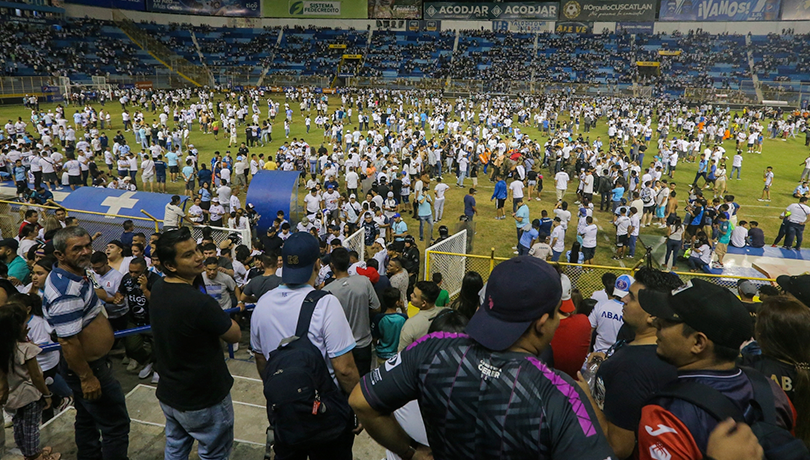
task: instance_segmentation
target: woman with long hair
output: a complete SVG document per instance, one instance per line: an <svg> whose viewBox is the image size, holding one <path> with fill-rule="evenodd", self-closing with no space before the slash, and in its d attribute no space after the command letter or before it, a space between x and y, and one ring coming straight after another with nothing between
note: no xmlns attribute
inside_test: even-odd
<svg viewBox="0 0 810 460"><path fill-rule="evenodd" d="M479 300L479 293L485 284L480 274L474 271L468 271L463 278L460 292L457 298L451 303L450 307L460 313L468 319L472 318L473 315L480 305Z"/></svg>
<svg viewBox="0 0 810 460"><path fill-rule="evenodd" d="M792 402L797 414L794 435L810 447L810 309L791 296L781 295L767 297L758 308L755 329L755 338L762 354L743 353L740 364L751 367L758 370L781 386Z"/></svg>
<svg viewBox="0 0 810 460"><path fill-rule="evenodd" d="M664 263L668 270L676 270L677 266L675 265L679 252L682 248L684 228L681 218L679 216L675 215L671 222L667 227L666 234L666 255ZM671 263L670 261L670 257L672 257Z"/></svg>

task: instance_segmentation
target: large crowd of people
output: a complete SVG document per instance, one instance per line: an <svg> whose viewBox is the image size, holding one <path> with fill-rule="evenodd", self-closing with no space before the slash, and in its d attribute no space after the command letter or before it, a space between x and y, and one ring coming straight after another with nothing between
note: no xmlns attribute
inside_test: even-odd
<svg viewBox="0 0 810 460"><path fill-rule="evenodd" d="M726 189L727 182L741 177L763 179L765 201L783 172L748 170L745 159L769 153L764 138L807 133L807 120L799 113L754 109L735 112L716 107L650 99L584 98L550 95L520 99L485 95L450 100L424 91L351 90L333 98L299 87L279 99L256 90L219 96L210 90L114 90L77 105L42 110L30 99L31 117L3 124L1 159L24 204L24 222L0 243L7 281L1 283L0 331L18 331L32 319L26 337L35 344L60 343L62 350L39 353L21 334L2 334L3 371L10 383L15 441L26 457L56 460L59 454L39 446L38 426L46 408L76 407L76 441L80 457L123 457L130 424L121 390L109 370L110 353L125 355L127 370L158 384L157 395L166 418L166 456L185 459L194 439L210 458L227 458L234 440L231 380L219 340L239 345L242 326L250 329L250 348L270 399L276 458L350 458L354 434L365 427L376 441L401 458L503 457L629 458L637 447L638 458L749 459L773 447L746 426L770 422L774 439L783 439L801 454L809 438L806 276L779 279L783 292L741 284L735 294L720 286L646 268L629 275L602 278L606 289L583 301L582 287L555 268L556 261L593 263L594 256L635 257L639 234L666 228L669 270L682 256L694 271L720 272L728 245L762 247L766 237ZM510 231L517 257L497 265L485 286L480 273L467 273L459 296L451 301L439 275L425 282L417 240L432 243L449 235L443 211L450 187L463 189L464 225L484 219L478 200L491 198L496 226ZM180 183L193 204L181 210L179 195L167 205L162 232L146 235L124 222L121 235L89 235L72 216L40 210L52 189L90 186L165 191L167 181ZM263 170L298 171L307 190L297 222L283 212L242 205L237 191ZM785 246L801 248L810 191L803 182L784 214ZM727 423L695 396L695 384L726 395L740 412L756 406L762 413ZM203 161L191 136L223 136L232 150ZM216 242L205 226L252 229L251 246L229 239ZM316 389L304 402L284 389L297 388L302 375L316 376ZM292 124L323 133L322 144L289 137ZM347 236L362 229L367 258L343 246ZM116 343L112 331L152 324L153 334L136 334ZM259 146L285 135L275 154L255 154ZM495 184L492 196L477 196L478 181ZM109 118L104 104L121 104L122 119ZM268 229L256 227L261 213L277 214ZM538 199L554 202L553 211L536 214ZM677 169L688 161L698 164L695 178ZM279 341L294 335L307 341L279 349ZM779 385L767 384L757 372L739 369L740 362L754 367ZM203 237L194 240L187 226L201 226ZM322 418L301 424L302 410ZM105 251L92 251L96 238L105 238ZM524 134L530 125L545 139ZM607 128L605 139L591 130ZM690 381L689 389L671 382Z"/></svg>

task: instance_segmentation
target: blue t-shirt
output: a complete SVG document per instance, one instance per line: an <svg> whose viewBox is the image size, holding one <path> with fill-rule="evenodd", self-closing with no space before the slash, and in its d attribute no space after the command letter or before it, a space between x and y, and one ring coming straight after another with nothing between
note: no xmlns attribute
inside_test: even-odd
<svg viewBox="0 0 810 460"><path fill-rule="evenodd" d="M540 219L541 222L539 232L544 233L548 237L551 233L553 225L553 220L548 217L544 217Z"/></svg>
<svg viewBox="0 0 810 460"><path fill-rule="evenodd" d="M189 178L192 180L194 179L194 169L192 166L188 165L182 168L182 170L184 177Z"/></svg>
<svg viewBox="0 0 810 460"><path fill-rule="evenodd" d="M198 179L201 183L204 182L210 182L212 178L212 174L211 170L207 169L202 169L197 172Z"/></svg>
<svg viewBox="0 0 810 460"><path fill-rule="evenodd" d="M21 166L19 166L14 168L15 181L22 182L26 181L26 172L25 167Z"/></svg>
<svg viewBox="0 0 810 460"><path fill-rule="evenodd" d="M430 199L430 196L422 194L416 200L421 201L424 196L424 202L420 202L419 201L418 208L418 216L427 216L432 215L432 211Z"/></svg>
<svg viewBox="0 0 810 460"><path fill-rule="evenodd" d="M166 157L168 161L168 166L177 166L177 161L178 157L176 153L172 152L168 152L170 153L167 153Z"/></svg>
<svg viewBox="0 0 810 460"><path fill-rule="evenodd" d="M156 161L155 162L155 167L156 175L159 176L165 176L166 172L166 167L167 167L166 163L162 160L158 160Z"/></svg>
<svg viewBox="0 0 810 460"><path fill-rule="evenodd" d="M625 190L623 187L618 187L612 190L612 201L621 201L622 198Z"/></svg>
<svg viewBox="0 0 810 460"><path fill-rule="evenodd" d="M521 228L531 223L530 222L529 217L530 217L529 208L526 204L522 204L517 210L515 214L516 219L515 222L517 228ZM518 222L517 218L521 218L522 216L522 220Z"/></svg>
<svg viewBox="0 0 810 460"><path fill-rule="evenodd" d="M470 216L470 217L474 215L474 209L473 209L476 205L476 201L473 196L468 194L464 198L464 212L465 216Z"/></svg>
<svg viewBox="0 0 810 460"><path fill-rule="evenodd" d="M538 237L539 233L538 229L532 228L532 229L523 233L520 240L520 245L529 248L532 241Z"/></svg>

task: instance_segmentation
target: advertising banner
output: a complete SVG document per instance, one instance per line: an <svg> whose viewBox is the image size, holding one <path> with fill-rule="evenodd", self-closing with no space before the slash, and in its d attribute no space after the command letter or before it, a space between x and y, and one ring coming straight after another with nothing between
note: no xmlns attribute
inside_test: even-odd
<svg viewBox="0 0 810 460"><path fill-rule="evenodd" d="M566 33L583 34L588 34L592 33L593 29L593 22L557 22L556 24L555 33L560 34Z"/></svg>
<svg viewBox="0 0 810 460"><path fill-rule="evenodd" d="M610 22L614 21L637 22L651 22L655 20L655 0L563 0L561 4L560 19L574 21L601 21Z"/></svg>
<svg viewBox="0 0 810 460"><path fill-rule="evenodd" d="M810 3L806 0L782 0L782 7L781 20L810 20Z"/></svg>
<svg viewBox="0 0 810 460"><path fill-rule="evenodd" d="M368 9L369 19L422 19L422 0L368 0Z"/></svg>
<svg viewBox="0 0 810 460"><path fill-rule="evenodd" d="M659 15L659 21L772 21L777 20L779 13L781 0L662 0Z"/></svg>
<svg viewBox="0 0 810 460"><path fill-rule="evenodd" d="M151 81L139 81L135 82L135 88L140 89L152 89L153 87L153 82Z"/></svg>
<svg viewBox="0 0 810 460"><path fill-rule="evenodd" d="M682 54L682 50L663 50L663 49L658 51L658 54L662 56L678 56Z"/></svg>
<svg viewBox="0 0 810 460"><path fill-rule="evenodd" d="M548 21L520 20L503 20L501 21L492 21L493 31L500 32L536 33L548 31Z"/></svg>
<svg viewBox="0 0 810 460"><path fill-rule="evenodd" d="M519 19L552 20L556 20L558 13L558 4L549 2L492 3L486 2L482 3L462 2L425 2L424 7L424 19L480 20Z"/></svg>
<svg viewBox="0 0 810 460"><path fill-rule="evenodd" d="M622 32L632 34L650 34L654 33L654 22L635 23L629 22L617 22L616 24L615 31L618 33Z"/></svg>
<svg viewBox="0 0 810 460"><path fill-rule="evenodd" d="M660 63L656 61L637 61L637 66L642 67L659 67Z"/></svg>
<svg viewBox="0 0 810 460"><path fill-rule="evenodd" d="M146 0L146 5L147 11L153 12L216 16L231 16L254 17L260 16L260 7L259 0L227 0L220 2L198 2L194 0Z"/></svg>
<svg viewBox="0 0 810 460"><path fill-rule="evenodd" d="M111 0L111 7L114 8L126 10L141 11L145 11L146 5L144 0Z"/></svg>
<svg viewBox="0 0 810 460"><path fill-rule="evenodd" d="M368 3L363 0L327 0L323 1L305 0L263 0L263 13L264 17L278 18L333 18L368 19Z"/></svg>

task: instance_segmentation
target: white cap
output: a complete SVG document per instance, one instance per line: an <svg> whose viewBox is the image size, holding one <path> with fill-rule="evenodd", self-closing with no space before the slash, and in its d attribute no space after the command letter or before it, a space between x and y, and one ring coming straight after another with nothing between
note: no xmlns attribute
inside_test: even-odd
<svg viewBox="0 0 810 460"><path fill-rule="evenodd" d="M561 282L562 290L561 300L563 301L571 299L572 285L570 280L568 276L564 274L561 274L560 277Z"/></svg>
<svg viewBox="0 0 810 460"><path fill-rule="evenodd" d="M375 241L375 243L377 243L381 245L383 247L385 247L385 240L382 238L377 238Z"/></svg>

